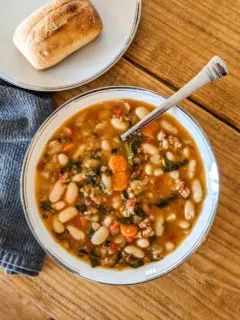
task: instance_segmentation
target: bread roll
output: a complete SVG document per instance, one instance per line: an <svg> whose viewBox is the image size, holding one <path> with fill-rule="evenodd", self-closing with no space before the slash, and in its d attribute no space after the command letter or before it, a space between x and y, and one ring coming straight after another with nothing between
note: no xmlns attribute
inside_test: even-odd
<svg viewBox="0 0 240 320"><path fill-rule="evenodd" d="M90 42L98 36L102 29L102 22L98 13L89 0L54 0L38 10L28 17L19 25L15 31L13 39L16 46L33 66L39 70L46 69L55 65L72 53Z"/></svg>

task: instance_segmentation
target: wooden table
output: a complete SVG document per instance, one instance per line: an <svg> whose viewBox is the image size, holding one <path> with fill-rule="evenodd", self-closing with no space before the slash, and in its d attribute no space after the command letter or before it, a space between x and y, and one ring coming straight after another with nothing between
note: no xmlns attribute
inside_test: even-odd
<svg viewBox="0 0 240 320"><path fill-rule="evenodd" d="M80 93L94 88L111 85L133 85L148 88L167 96L179 88L197 72L215 53L226 59L231 71L229 76L200 90L182 104L197 120L208 135L216 154L221 174L221 194L216 219L207 239L204 243L190 259L168 275L145 284L123 287L94 284L76 277L47 258L42 272L38 278L32 279L21 277L8 277L1 274L2 278L31 299L33 303L39 305L57 319L104 319L220 319L239 319L240 309L240 199L239 189L240 175L239 157L240 141L240 75L240 0L146 0L143 5L142 20L134 42L126 54L113 68L100 78L83 87L54 94L54 98L57 106Z"/></svg>

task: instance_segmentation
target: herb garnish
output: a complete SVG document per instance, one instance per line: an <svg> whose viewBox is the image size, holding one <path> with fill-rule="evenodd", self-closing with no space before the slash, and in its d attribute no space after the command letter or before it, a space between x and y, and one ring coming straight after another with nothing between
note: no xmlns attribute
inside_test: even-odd
<svg viewBox="0 0 240 320"><path fill-rule="evenodd" d="M175 194L171 195L169 198L163 199L162 199L155 205L158 206L159 208L163 208L167 206L179 197Z"/></svg>
<svg viewBox="0 0 240 320"><path fill-rule="evenodd" d="M189 162L185 159L181 162L172 162L165 158L165 166L163 170L166 172L169 172L177 170L181 167L186 165Z"/></svg>

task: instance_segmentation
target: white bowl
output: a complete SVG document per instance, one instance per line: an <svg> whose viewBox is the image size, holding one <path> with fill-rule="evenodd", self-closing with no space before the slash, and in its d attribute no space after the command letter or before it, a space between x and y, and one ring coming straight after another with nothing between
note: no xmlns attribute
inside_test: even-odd
<svg viewBox="0 0 240 320"><path fill-rule="evenodd" d="M215 214L219 196L219 175L216 160L211 146L206 136L203 131L197 123L186 111L179 107L172 108L169 113L179 121L191 134L199 148L203 160L206 177L206 184L207 194L203 206L202 211L195 224L192 231L175 251L168 255L163 260L151 263L137 269L125 269L121 271L117 271L112 269L96 268L91 268L88 264L73 256L56 243L45 227L40 217L35 196L35 184L36 166L47 141L61 124L66 120L81 110L98 102L116 99L123 99L128 98L143 101L151 104L157 106L165 99L156 93L144 89L133 87L107 87L105 88L97 89L81 95L67 102L55 111L42 125L34 137L25 158L22 174L22 201L27 221L35 237L44 250L61 265L73 273L89 280L109 284L134 284L144 282L162 276L177 267L189 257L197 248L205 238L212 224Z"/></svg>

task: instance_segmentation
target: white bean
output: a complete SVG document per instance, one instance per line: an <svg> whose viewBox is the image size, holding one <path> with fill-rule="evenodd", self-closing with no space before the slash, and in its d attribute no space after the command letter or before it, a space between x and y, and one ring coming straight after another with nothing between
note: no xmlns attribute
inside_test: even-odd
<svg viewBox="0 0 240 320"><path fill-rule="evenodd" d="M195 177L196 167L197 165L196 160L193 159L189 161L188 166L188 177L189 179L193 179L194 175Z"/></svg>
<svg viewBox="0 0 240 320"><path fill-rule="evenodd" d="M72 181L77 182L82 182L86 179L85 178L84 174L80 173L78 174L77 174L72 177Z"/></svg>
<svg viewBox="0 0 240 320"><path fill-rule="evenodd" d="M187 229L191 226L190 225L187 221L182 220L178 222L178 226L183 229Z"/></svg>
<svg viewBox="0 0 240 320"><path fill-rule="evenodd" d="M112 181L111 176L105 175L107 174L102 174L102 183L103 183L105 187L107 192L111 192L112 185Z"/></svg>
<svg viewBox="0 0 240 320"><path fill-rule="evenodd" d="M59 234L63 233L65 229L64 225L60 222L57 216L54 216L53 220L52 221L52 225L54 232Z"/></svg>
<svg viewBox="0 0 240 320"><path fill-rule="evenodd" d="M84 166L88 168L95 168L99 166L100 165L100 161L95 159L89 159L84 161Z"/></svg>
<svg viewBox="0 0 240 320"><path fill-rule="evenodd" d="M56 202L56 203L52 205L52 208L58 211L63 209L66 205L65 201L60 201Z"/></svg>
<svg viewBox="0 0 240 320"><path fill-rule="evenodd" d="M101 144L102 149L106 151L110 151L110 145L108 141L107 140L103 140Z"/></svg>
<svg viewBox="0 0 240 320"><path fill-rule="evenodd" d="M166 242L165 245L166 250L169 251L173 251L175 247L174 243L172 242Z"/></svg>
<svg viewBox="0 0 240 320"><path fill-rule="evenodd" d="M169 175L175 180L179 179L180 175L178 170L174 170L174 171L169 172Z"/></svg>
<svg viewBox="0 0 240 320"><path fill-rule="evenodd" d="M107 124L106 122L101 122L97 124L96 123L95 130L98 130L96 131L101 130L102 130L106 128Z"/></svg>
<svg viewBox="0 0 240 320"><path fill-rule="evenodd" d="M155 234L159 237L163 235L165 227L164 229L164 220L163 216L159 215L160 216L157 216L154 224L154 228Z"/></svg>
<svg viewBox="0 0 240 320"><path fill-rule="evenodd" d="M96 222L92 222L92 228L95 232L100 226L100 224Z"/></svg>
<svg viewBox="0 0 240 320"><path fill-rule="evenodd" d="M49 200L54 203L60 200L65 190L65 185L59 181L57 181L54 185L52 190L51 191L49 195Z"/></svg>
<svg viewBox="0 0 240 320"><path fill-rule="evenodd" d="M98 229L96 230L91 239L91 242L95 245L99 245L101 244L108 238L109 234L109 229L107 227L103 226L102 226Z"/></svg>
<svg viewBox="0 0 240 320"><path fill-rule="evenodd" d="M152 155L150 159L153 164L160 164L161 163L161 159L160 155L154 155L153 157Z"/></svg>
<svg viewBox="0 0 240 320"><path fill-rule="evenodd" d="M154 176L159 176L163 174L165 172L160 168L155 168L153 174L154 172Z"/></svg>
<svg viewBox="0 0 240 320"><path fill-rule="evenodd" d="M189 158L190 154L190 151L188 147L185 147L183 150L183 154L185 158Z"/></svg>
<svg viewBox="0 0 240 320"><path fill-rule="evenodd" d="M203 192L201 184L199 180L197 179L195 179L192 183L192 188L193 200L197 203L201 202L201 201L203 197Z"/></svg>
<svg viewBox="0 0 240 320"><path fill-rule="evenodd" d="M139 248L133 245L128 245L130 246L126 246L124 249L124 251L130 255L132 255L137 258L141 259L144 258L145 254L144 251L143 251Z"/></svg>
<svg viewBox="0 0 240 320"><path fill-rule="evenodd" d="M174 161L175 159L175 155L171 152L167 151L169 152L166 152L166 156L169 161Z"/></svg>
<svg viewBox="0 0 240 320"><path fill-rule="evenodd" d="M147 239L143 238L142 239L138 239L136 242L137 245L141 248L147 248L149 245L149 241Z"/></svg>
<svg viewBox="0 0 240 320"><path fill-rule="evenodd" d="M166 221L168 222L172 222L176 220L176 214L175 213L171 213L166 217Z"/></svg>
<svg viewBox="0 0 240 320"><path fill-rule="evenodd" d="M105 217L104 222L103 220L103 224L107 227L109 227L110 226L112 222L112 218L110 217Z"/></svg>
<svg viewBox="0 0 240 320"><path fill-rule="evenodd" d="M160 124L163 129L175 135L179 134L178 133L178 131L176 127L174 126L168 121L164 119L160 121Z"/></svg>
<svg viewBox="0 0 240 320"><path fill-rule="evenodd" d="M149 110L147 108L143 107L140 107L136 108L135 112L137 116L141 119L145 118L149 113Z"/></svg>
<svg viewBox="0 0 240 320"><path fill-rule="evenodd" d="M184 215L186 219L187 220L191 220L195 218L195 208L193 202L191 200L187 200L185 203L184 210Z"/></svg>
<svg viewBox="0 0 240 320"><path fill-rule="evenodd" d="M61 153L62 154L58 154L58 160L60 165L63 166L67 165L69 161L69 159L65 154Z"/></svg>
<svg viewBox="0 0 240 320"><path fill-rule="evenodd" d="M61 222L64 223L72 219L79 214L78 213L78 212L76 208L74 207L69 207L60 212L58 217Z"/></svg>
<svg viewBox="0 0 240 320"><path fill-rule="evenodd" d="M150 164L146 164L145 167L145 173L148 175L152 175L153 171L153 169L151 165Z"/></svg>
<svg viewBox="0 0 240 320"><path fill-rule="evenodd" d="M157 155L159 154L159 150L153 145L149 143L144 143L143 145L142 143L142 148L144 153L152 155Z"/></svg>
<svg viewBox="0 0 240 320"><path fill-rule="evenodd" d="M78 195L78 188L75 182L71 182L70 184L69 182L67 189L65 197L66 202L70 203L68 204L73 204L75 202Z"/></svg>
<svg viewBox="0 0 240 320"><path fill-rule="evenodd" d="M66 227L70 234L74 239L79 241L82 240L82 242L85 238L85 233L81 230L73 226L69 225Z"/></svg>
<svg viewBox="0 0 240 320"><path fill-rule="evenodd" d="M120 120L121 119L116 118L112 118L111 121L112 126L116 129L122 131L124 131L128 129L128 123Z"/></svg>

